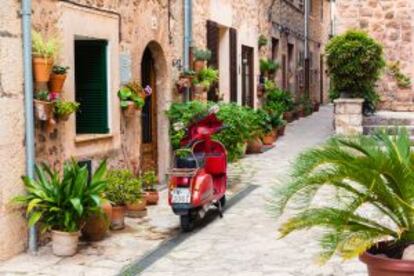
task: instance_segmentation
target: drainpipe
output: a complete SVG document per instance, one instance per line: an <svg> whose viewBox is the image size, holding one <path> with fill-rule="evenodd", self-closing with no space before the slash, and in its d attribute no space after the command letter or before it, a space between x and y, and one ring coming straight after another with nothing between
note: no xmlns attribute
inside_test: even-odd
<svg viewBox="0 0 414 276"><path fill-rule="evenodd" d="M189 70L190 68L190 49L192 37L192 1L190 0L183 0L184 6L184 34L183 65L184 70ZM190 94L189 88L186 88L186 89L184 93L184 100L185 102L189 100L189 92Z"/></svg>
<svg viewBox="0 0 414 276"><path fill-rule="evenodd" d="M25 115L25 139L26 161L26 175L31 178L35 178L34 177L35 149L33 107L33 87L32 64L32 53L31 30L31 0L22 0L22 26L23 48L24 83L24 93ZM29 229L29 252L33 254L37 251L37 235L35 226Z"/></svg>
<svg viewBox="0 0 414 276"><path fill-rule="evenodd" d="M310 88L310 84L309 79L310 75L309 52L309 40L308 42L309 34L309 0L305 0L305 4L304 9L305 7L304 14L304 33L305 39L304 43L305 51L304 56L305 54L305 96L309 96L310 92L309 90Z"/></svg>

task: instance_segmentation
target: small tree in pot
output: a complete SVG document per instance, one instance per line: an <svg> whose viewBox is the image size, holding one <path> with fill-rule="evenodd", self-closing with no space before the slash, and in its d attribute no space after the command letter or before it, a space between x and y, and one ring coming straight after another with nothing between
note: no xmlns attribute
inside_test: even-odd
<svg viewBox="0 0 414 276"><path fill-rule="evenodd" d="M332 89L330 93L332 100L339 97L350 98L365 98L364 108L365 112L375 111L376 102L380 99L375 90L376 82L380 79L381 72L385 65L383 54L383 47L366 33L362 31L350 30L344 34L332 38L326 47L325 51L327 59L328 70L332 85Z"/></svg>
<svg viewBox="0 0 414 276"><path fill-rule="evenodd" d="M88 180L89 176L86 166L80 167L76 161L72 160L64 165L63 175L61 177L61 172L53 170L48 166L44 164L35 168L37 179L32 179L28 177L23 177L23 181L27 191L27 195L15 197L13 201L27 206L28 224L33 227L38 221L43 231L52 230L52 247L54 255L65 256L69 256L74 255L77 251L79 232L86 217L93 213L101 212L101 195L106 185L105 175L106 173L106 161L102 162L92 177L90 183Z"/></svg>
<svg viewBox="0 0 414 276"><path fill-rule="evenodd" d="M387 133L382 132L370 137L362 136L347 138L333 138L324 145L305 152L296 161L292 174L292 181L275 193L276 198L274 202L275 212L281 215L288 203L293 204L298 212L281 226L280 231L283 237L294 231L316 227L321 227L327 230L321 240L321 261L328 261L336 252L345 259L359 256L362 261L368 264L370 276L397 275L414 275L414 262L412 254L414 239L414 188L414 155L407 130L396 130L396 135L391 137ZM337 193L327 200L322 207L312 206L312 200L319 190L327 187L333 187L332 191Z"/></svg>

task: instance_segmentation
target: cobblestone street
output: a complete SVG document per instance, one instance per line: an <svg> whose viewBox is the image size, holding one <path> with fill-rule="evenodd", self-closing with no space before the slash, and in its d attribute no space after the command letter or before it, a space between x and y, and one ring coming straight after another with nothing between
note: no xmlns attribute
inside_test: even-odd
<svg viewBox="0 0 414 276"><path fill-rule="evenodd" d="M66 258L53 257L50 245L41 248L38 256L23 254L0 265L0 275L114 275L122 271L124 275L242 275L311 276L315 275L352 276L366 275L365 266L355 260L344 263L336 257L323 267L316 264L314 259L319 249L317 242L318 234L314 231L295 233L282 240L277 239L279 222L273 218L266 207L273 186L282 185L288 171L290 163L299 152L323 142L332 134L332 107L326 106L319 112L288 125L286 135L277 141L276 147L260 155L249 155L240 161L230 165L229 207L225 212L223 219L216 218L210 223L200 227L190 234L177 234L178 224L178 217L173 214L166 203L166 189L162 193L162 200L159 206L151 207L148 219L142 220L129 220L127 229L112 234L104 241L92 244L88 247L83 246L77 256ZM255 187L231 205L232 199L250 187ZM323 201L324 194L317 201Z"/></svg>
<svg viewBox="0 0 414 276"><path fill-rule="evenodd" d="M240 165L248 170L254 171L254 175L245 180L242 174L241 179L259 187L233 207L226 211L223 219L217 219L181 243L165 256L143 271L142 275L152 276L161 275L259 275L293 276L330 275L340 276L344 275L366 275L365 267L356 260L345 262L335 258L323 267L315 264L314 258L319 249L317 243L317 233L310 231L293 234L282 240L277 239L278 222L270 216L266 209L266 205L272 186L283 184L283 180L289 169L289 164L297 154L309 147L319 144L332 134L332 107L322 107L321 111L311 116L288 125L287 135L278 141L275 148L263 154L250 156L241 161Z"/></svg>

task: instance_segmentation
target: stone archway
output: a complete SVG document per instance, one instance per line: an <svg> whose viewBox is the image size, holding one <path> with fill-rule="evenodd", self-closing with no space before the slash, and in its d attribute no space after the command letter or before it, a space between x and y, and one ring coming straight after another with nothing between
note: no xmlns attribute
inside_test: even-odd
<svg viewBox="0 0 414 276"><path fill-rule="evenodd" d="M165 115L165 111L168 107L171 98L170 85L168 81L169 72L164 52L160 44L155 41L150 41L146 46L143 52L140 60L141 64L141 82L144 87L148 84L153 90L153 94L146 100L146 104L142 111L142 118L140 122L141 126L141 170L154 169L157 171L160 181L164 181L165 177L170 161L170 146L168 132L168 120Z"/></svg>

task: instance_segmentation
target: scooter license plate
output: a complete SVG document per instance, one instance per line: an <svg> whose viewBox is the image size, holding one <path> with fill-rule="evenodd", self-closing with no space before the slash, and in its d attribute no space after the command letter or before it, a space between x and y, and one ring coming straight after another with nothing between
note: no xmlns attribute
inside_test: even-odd
<svg viewBox="0 0 414 276"><path fill-rule="evenodd" d="M177 188L172 191L172 203L190 203L191 199L190 190L187 188Z"/></svg>

